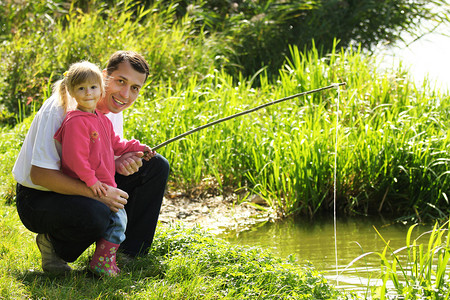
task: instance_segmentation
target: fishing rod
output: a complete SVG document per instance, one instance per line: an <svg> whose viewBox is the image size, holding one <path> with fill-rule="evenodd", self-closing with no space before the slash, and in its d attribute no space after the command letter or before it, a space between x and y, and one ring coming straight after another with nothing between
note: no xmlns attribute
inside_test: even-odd
<svg viewBox="0 0 450 300"><path fill-rule="evenodd" d="M175 137L168 140L150 149L156 150L166 145L182 138L186 136L206 128L228 120L247 114L275 104L295 98L310 94L316 93L322 91L332 88L336 88L347 84L344 82L340 83L335 83L331 85L308 91L296 94L267 103L245 111L226 117L217 120L198 127L188 131Z"/></svg>

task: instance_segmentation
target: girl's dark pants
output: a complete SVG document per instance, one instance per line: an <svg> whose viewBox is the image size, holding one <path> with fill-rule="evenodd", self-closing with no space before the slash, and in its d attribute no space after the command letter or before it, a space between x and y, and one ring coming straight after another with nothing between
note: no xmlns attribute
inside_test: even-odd
<svg viewBox="0 0 450 300"><path fill-rule="evenodd" d="M24 187L17 184L17 208L19 216L26 228L36 233L45 233L49 235L57 255L68 262L73 262L92 244L102 236L109 224L110 209L104 204L96 200L81 196L66 195ZM146 255L152 243L156 227L169 172L169 162L159 154L148 161L143 160L143 165L136 174L128 176L116 175L115 179L119 188L127 192L129 196L128 202L125 206L128 218L125 241L121 244L119 250L124 253L133 256Z"/></svg>

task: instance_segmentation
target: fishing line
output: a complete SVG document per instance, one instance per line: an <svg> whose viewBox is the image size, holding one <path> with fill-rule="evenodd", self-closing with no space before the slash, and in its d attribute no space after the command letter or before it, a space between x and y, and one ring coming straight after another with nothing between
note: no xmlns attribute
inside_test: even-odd
<svg viewBox="0 0 450 300"><path fill-rule="evenodd" d="M333 200L334 222L334 228L335 254L336 276L336 286L340 285L339 284L339 274L338 259L337 244L336 213L336 209L337 187L337 163L338 137L339 115L340 90L340 89L339 85L336 86L337 92L336 114L335 135L335 144L334 167L334 183L333 194L334 202Z"/></svg>

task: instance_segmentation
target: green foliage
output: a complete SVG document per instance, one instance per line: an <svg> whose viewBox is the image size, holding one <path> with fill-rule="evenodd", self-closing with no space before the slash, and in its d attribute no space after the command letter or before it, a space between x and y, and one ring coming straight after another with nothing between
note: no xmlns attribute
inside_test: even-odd
<svg viewBox="0 0 450 300"><path fill-rule="evenodd" d="M340 294L330 288L316 270L307 267L299 268L297 264L274 257L270 254L257 248L250 248L231 246L223 241L215 239L209 236L195 228L187 231L180 231L180 227L171 227L163 230L160 237L154 244L152 254L159 256L171 255L171 258L167 265L168 271L165 278L169 281L177 284L194 281L201 275L210 280L213 279L219 298L236 299L329 299L336 298Z"/></svg>
<svg viewBox="0 0 450 300"><path fill-rule="evenodd" d="M229 42L230 48L225 49L224 55L232 62L227 67L230 72L236 75L241 72L246 76L251 76L261 68L267 68L269 76L275 75L284 62L284 57L289 55L289 46L294 45L301 49L311 49L313 39L324 55L330 52L333 48L333 39L339 39L341 47L358 46L369 50L381 43L390 43L399 39L401 32L412 32L423 19L441 22L447 19L448 3L444 0L431 1L419 0L400 0L380 1L376 0L354 1L338 0L292 1L266 0L262 1L240 0L232 1L222 0L208 1L198 1L196 6L189 1L181 1L181 5L186 8L186 13L195 15L198 22L208 30L222 34ZM435 12L432 7L439 7L441 11Z"/></svg>
<svg viewBox="0 0 450 300"><path fill-rule="evenodd" d="M5 75L0 81L0 106L4 112L17 114L20 120L33 112L33 103L38 108L50 93L52 84L59 79L71 63L82 60L88 60L103 66L114 51L126 49L138 51L146 57L150 64L152 80L177 81L195 74L207 74L213 63L214 56L210 53L214 43L201 38L193 39L191 33L193 25L188 17L178 20L174 16L176 6L163 6L158 1L150 9L145 9L130 1L118 2L110 7L101 5L101 0L93 4L89 13L72 6L63 16L51 18L52 22L37 12L24 10L38 20L33 26L23 27L0 46L0 53L3 59L0 65L0 70Z"/></svg>
<svg viewBox="0 0 450 300"><path fill-rule="evenodd" d="M351 299L350 296L336 290L315 270L310 267L301 267L297 263L276 258L261 249L232 246L224 241L212 237L200 229L186 229L180 226L159 227L150 253L125 266L121 265L120 255L118 261L122 271L118 277L100 279L91 275L87 269L90 256L93 252L93 248L88 249L72 266L75 272L67 276L55 277L44 274L40 266L40 255L34 241L35 235L22 226L14 208L0 205L0 225L2 229L0 233L0 298L11 299L28 298L41 299L217 299Z"/></svg>
<svg viewBox="0 0 450 300"><path fill-rule="evenodd" d="M439 227L437 222L432 230L421 235L412 241L412 233L417 224L411 226L408 231L406 238L406 246L394 250L375 228L375 230L386 245L382 252L372 252L366 253L354 260L356 261L367 255L377 255L380 259L380 275L381 285L370 288L374 299L408 299L449 299L450 295L450 289L447 280L449 274L448 263L450 259L450 237L448 234L448 221ZM428 241L421 242L428 237Z"/></svg>
<svg viewBox="0 0 450 300"><path fill-rule="evenodd" d="M0 169L0 205L3 205L3 203L10 204L14 203L16 182L12 176L11 171L26 135L27 132L32 120L31 116L18 125L11 129L7 127L0 127L0 161L2 162L2 166Z"/></svg>
<svg viewBox="0 0 450 300"><path fill-rule="evenodd" d="M11 124L14 120L8 116L12 113L15 114L17 119L21 120L33 112L33 101L42 101L42 93L48 82L50 72L39 72L51 63L44 54L48 54L42 49L49 49L50 45L45 43L42 37L45 33L50 34L52 27L56 20L67 12L61 1L54 1L34 0L25 2L11 1L0 2L0 43L0 55L2 59L0 70L3 75L0 81L0 108L2 112L2 123ZM48 59L53 59L52 55Z"/></svg>
<svg viewBox="0 0 450 300"><path fill-rule="evenodd" d="M11 40L15 34L22 34L32 29L37 31L42 30L51 25L55 20L67 12L67 6L65 1L59 0L52 1L46 0L16 1L10 0L0 1L0 42Z"/></svg>
<svg viewBox="0 0 450 300"><path fill-rule="evenodd" d="M442 8L443 13L435 13L431 8L430 1L416 0L374 1L298 1L290 2L274 0L257 1L241 0L230 3L224 0L212 1L133 1L125 0L91 1L33 0L23 4L11 0L0 2L0 39L1 71L4 75L0 81L0 107L3 112L0 121L11 123L10 113L17 114L20 120L32 113L30 103L41 105L49 88L71 63L84 59L103 65L111 53L119 49L131 49L141 52L151 64L152 79L157 81L178 82L195 75L204 76L212 69L226 69L236 82L242 74L246 77L252 76L262 68L267 68L269 79L276 77L286 57L290 55L289 46L296 45L301 49L313 49L313 38L322 56L332 50L334 38L339 39L342 47L358 45L368 49L381 42L390 42L398 38L399 31L413 30L420 20L425 18L441 21L445 18L446 7ZM444 0L435 0L431 4L444 6Z"/></svg>
<svg viewBox="0 0 450 300"><path fill-rule="evenodd" d="M58 5L68 11L58 19L56 13L36 23L36 27L19 27L16 33L2 43L0 69L5 76L0 79L0 105L4 122L11 125L13 112L17 123L34 112L51 92L51 84L58 79L71 62L88 59L103 66L111 53L119 49L132 49L143 53L151 65L152 76L135 106L125 112L127 138L135 137L153 146L195 127L275 99L338 82L348 83L340 92L339 117L337 121L337 90L331 90L271 107L207 129L158 150L170 160L172 168L170 188L185 190L189 194L238 193L241 200L258 193L278 215L313 214L331 209L333 202L332 198L336 124L338 120L337 208L347 213L370 214L376 212L393 212L407 219L443 218L448 212L448 150L447 127L448 95L436 93L428 86L416 87L402 69L386 73L379 71L375 60L361 53L362 49L338 48L335 41L329 54L325 55L312 43L310 50L300 51L298 47L290 47L289 58L275 76L264 69L250 78L232 76L223 68L215 68L223 58L214 58L220 38L205 31L198 10L202 9L201 3L186 7L185 15L178 4L160 0L146 6L125 1L111 7L100 1L81 5L86 10ZM247 13L256 12L270 14L272 2L263 7L254 2L239 6ZM13 158L10 154L7 161L5 174L11 170ZM14 181L7 175L2 176L8 187ZM1 7L15 12L12 4ZM20 12L15 15L20 19L25 13ZM211 20L210 28L218 25ZM215 12L221 17L222 10ZM13 195L12 188L6 193Z"/></svg>
<svg viewBox="0 0 450 300"><path fill-rule="evenodd" d="M276 99L337 82L347 82L346 88L341 88L339 99L339 119L336 120L338 93L334 89L286 102L222 123L186 137L157 150L171 162L170 189L180 190L193 195L238 193L242 202L253 193L261 196L270 208L282 216L294 214L311 215L329 210L333 208L333 180L336 126L338 120L337 185L337 209L347 214L393 213L406 220L426 220L445 217L448 212L449 169L447 127L448 95L431 91L425 86L420 89L413 84L401 69L392 73L382 73L377 70L375 61L357 51L349 50L335 51L323 59L315 49L302 53L293 47L292 58L281 72L276 85L270 83L265 73L259 74L260 88L254 89L252 81L242 80L235 86L233 78L223 71L213 70L206 76L192 76L185 81L174 83L161 79L148 86L133 107L125 112L125 134L127 138L136 138L152 146L199 126ZM7 150L3 179L8 189L9 198L13 198L13 178L9 175L14 159ZM12 156L19 150L16 144Z"/></svg>
<svg viewBox="0 0 450 300"><path fill-rule="evenodd" d="M294 46L292 57L280 74L277 84L270 84L265 73L258 75L262 87L254 89L251 81L241 81L236 87L232 77L223 72L216 71L202 79L192 77L186 84L186 88L165 89L157 84L153 87L153 100L140 99L125 115L127 120L126 135L140 139L153 146L196 127L276 99L337 82L346 82L339 95L339 119L336 120L338 93L333 89L276 105L200 131L158 150L171 161L174 188L181 188L186 191L204 190L210 193L240 192L242 199L251 194L259 194L270 207L281 215L298 214L314 214L333 209L333 180L336 125L338 120L337 185L337 209L349 214L393 213L407 220L442 218L448 211L447 195L449 182L448 146L447 129L449 125L446 117L450 98L446 95L431 91L425 86L420 89L414 85L402 68L387 74L377 70L377 61L356 51L340 49L322 59L316 49L301 53Z"/></svg>

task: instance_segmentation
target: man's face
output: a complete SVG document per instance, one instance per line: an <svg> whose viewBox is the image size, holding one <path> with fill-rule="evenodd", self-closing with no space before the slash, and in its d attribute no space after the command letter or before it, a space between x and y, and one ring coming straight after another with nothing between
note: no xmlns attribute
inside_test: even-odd
<svg viewBox="0 0 450 300"><path fill-rule="evenodd" d="M123 62L119 64L118 69L112 72L110 76L107 75L106 70L102 70L106 79L105 94L103 98L98 102L97 107L98 110L103 113L118 113L131 106L132 104L137 98L141 89L145 83L146 75L133 69L129 62Z"/></svg>

